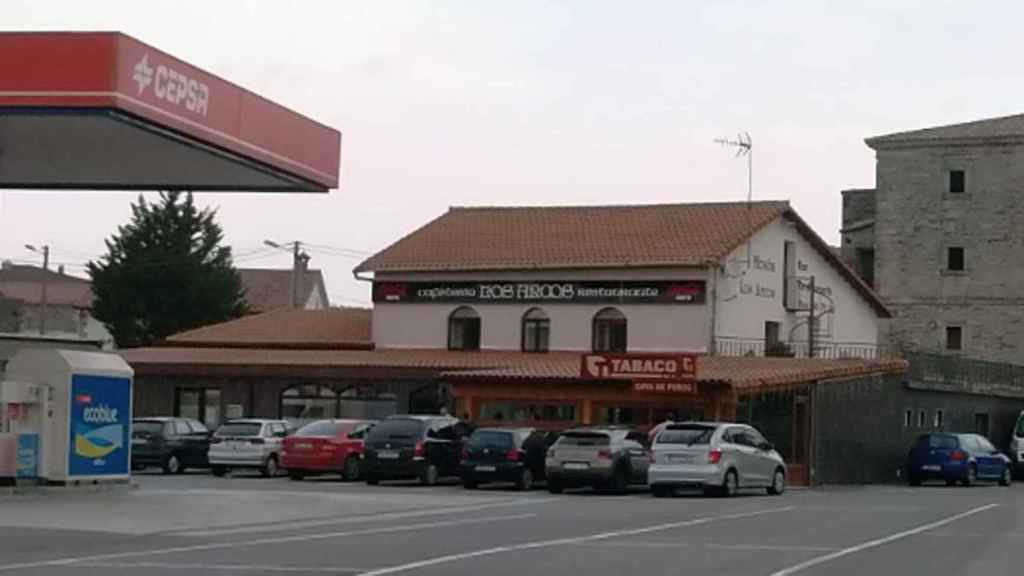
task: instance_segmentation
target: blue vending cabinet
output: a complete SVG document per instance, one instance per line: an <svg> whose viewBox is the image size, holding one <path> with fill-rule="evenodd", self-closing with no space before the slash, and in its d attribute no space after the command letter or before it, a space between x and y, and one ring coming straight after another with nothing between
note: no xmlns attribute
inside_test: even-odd
<svg viewBox="0 0 1024 576"><path fill-rule="evenodd" d="M128 475L129 471L131 396L131 379L123 377L72 374L71 382L69 430L68 477L112 476Z"/></svg>

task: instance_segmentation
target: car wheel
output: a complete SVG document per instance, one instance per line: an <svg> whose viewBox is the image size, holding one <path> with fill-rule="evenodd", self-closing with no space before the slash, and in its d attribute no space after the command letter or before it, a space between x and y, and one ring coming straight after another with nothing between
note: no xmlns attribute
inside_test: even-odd
<svg viewBox="0 0 1024 576"><path fill-rule="evenodd" d="M946 486L950 486L951 487L956 485L957 481L953 479L946 479L945 482Z"/></svg>
<svg viewBox="0 0 1024 576"><path fill-rule="evenodd" d="M672 488L670 486L660 485L651 485L651 491L652 495L657 498L663 498L671 496L673 492Z"/></svg>
<svg viewBox="0 0 1024 576"><path fill-rule="evenodd" d="M290 480L297 481L302 481L305 477L305 475L301 473L295 472L289 473Z"/></svg>
<svg viewBox="0 0 1024 576"><path fill-rule="evenodd" d="M739 490L738 474L735 469L730 469L726 474L721 492L722 496L727 497L731 497L736 496Z"/></svg>
<svg viewBox="0 0 1024 576"><path fill-rule="evenodd" d="M343 481L352 482L359 480L361 473L361 466L358 456L352 455L347 458L344 462L341 475Z"/></svg>
<svg viewBox="0 0 1024 576"><path fill-rule="evenodd" d="M473 480L469 479L465 479L464 478L463 483L464 488L469 490L476 489L478 486L477 482Z"/></svg>
<svg viewBox="0 0 1024 576"><path fill-rule="evenodd" d="M554 480L549 479L547 482L547 486L548 490L551 494L561 494L564 489L563 485L559 482Z"/></svg>
<svg viewBox="0 0 1024 576"><path fill-rule="evenodd" d="M531 471L527 468L522 471L518 480L516 484L516 488L521 491L529 491L533 486L533 476Z"/></svg>
<svg viewBox="0 0 1024 576"><path fill-rule="evenodd" d="M179 458L176 454L169 454L164 461L162 468L165 474L178 474L183 473L184 469Z"/></svg>
<svg viewBox="0 0 1024 576"><path fill-rule="evenodd" d="M1000 486L1007 487L1011 485L1012 481L1012 472L1009 466L1004 468L1004 470L999 481Z"/></svg>
<svg viewBox="0 0 1024 576"><path fill-rule="evenodd" d="M277 458L275 455L271 455L271 456L267 458L261 470L261 475L264 477L273 477L277 476L279 469Z"/></svg>
<svg viewBox="0 0 1024 576"><path fill-rule="evenodd" d="M922 485L921 477L908 470L906 478L909 486L916 487Z"/></svg>
<svg viewBox="0 0 1024 576"><path fill-rule="evenodd" d="M613 476L608 486L609 491L613 494L618 495L626 494L628 483L626 469L620 467L613 474Z"/></svg>
<svg viewBox="0 0 1024 576"><path fill-rule="evenodd" d="M767 493L770 495L781 495L785 490L785 478L783 468L777 468L773 476L772 483L767 489Z"/></svg>
<svg viewBox="0 0 1024 576"><path fill-rule="evenodd" d="M211 469L212 475L216 477L223 477L227 474L228 470L226 467L220 466L212 466Z"/></svg>
<svg viewBox="0 0 1024 576"><path fill-rule="evenodd" d="M437 466L433 464L428 464L421 473L420 478L420 484L427 486L433 486L437 484L439 474Z"/></svg>
<svg viewBox="0 0 1024 576"><path fill-rule="evenodd" d="M970 487L975 485L977 481L977 473L975 464L968 464L967 474L963 480L963 485L966 487Z"/></svg>

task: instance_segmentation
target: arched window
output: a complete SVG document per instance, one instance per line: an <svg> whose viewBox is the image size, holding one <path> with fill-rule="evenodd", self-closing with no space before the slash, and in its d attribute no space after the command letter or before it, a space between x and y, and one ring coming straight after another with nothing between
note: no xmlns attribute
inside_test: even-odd
<svg viewBox="0 0 1024 576"><path fill-rule="evenodd" d="M448 328L448 350L480 350L481 323L479 315L473 308L462 306L453 311L449 317Z"/></svg>
<svg viewBox="0 0 1024 576"><path fill-rule="evenodd" d="M627 348L627 320L624 314L617 309L608 307L599 311L593 318L592 337L592 347L594 352L625 352Z"/></svg>
<svg viewBox="0 0 1024 576"><path fill-rule="evenodd" d="M549 348L549 343L550 321L546 313L542 309L534 307L527 311L522 318L521 341L522 352L546 352Z"/></svg>
<svg viewBox="0 0 1024 576"><path fill-rule="evenodd" d="M332 419L338 417L338 405L337 394L331 389L325 386L312 384L296 386L286 389L281 393L279 410L281 418L294 422L306 422L321 419Z"/></svg>

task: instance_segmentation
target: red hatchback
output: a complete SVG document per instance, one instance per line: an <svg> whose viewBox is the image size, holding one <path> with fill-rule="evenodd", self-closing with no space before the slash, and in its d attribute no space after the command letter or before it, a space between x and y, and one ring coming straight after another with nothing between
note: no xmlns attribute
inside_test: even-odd
<svg viewBox="0 0 1024 576"><path fill-rule="evenodd" d="M375 422L358 420L321 420L309 424L301 428L292 435L284 439L281 464L293 480L300 480L307 476L326 474L340 474L343 480L350 481L358 480L362 474L361 456L363 451L363 440L367 432L374 426Z"/></svg>

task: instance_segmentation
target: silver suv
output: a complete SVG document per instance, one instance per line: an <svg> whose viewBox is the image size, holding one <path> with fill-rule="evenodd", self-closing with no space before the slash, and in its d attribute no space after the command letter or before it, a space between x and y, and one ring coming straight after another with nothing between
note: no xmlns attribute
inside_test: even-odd
<svg viewBox="0 0 1024 576"><path fill-rule="evenodd" d="M646 446L646 437L642 432L614 427L595 428L574 429L563 433L547 453L545 464L548 489L552 493L560 493L565 487L592 486L596 489L605 489L618 494L624 493L631 484L646 485L650 458Z"/></svg>
<svg viewBox="0 0 1024 576"><path fill-rule="evenodd" d="M279 473L283 440L290 432L289 425L284 420L240 419L226 422L212 435L208 457L213 476L223 476L232 469L245 468L258 470L266 477L273 477Z"/></svg>
<svg viewBox="0 0 1024 576"><path fill-rule="evenodd" d="M711 422L688 422L668 425L656 437L653 446L653 461L648 473L652 494L657 497L672 495L679 487L701 487L705 492L733 496L741 489L754 488L766 489L769 494L780 495L785 489L786 468L782 458L755 428L743 424Z"/></svg>

